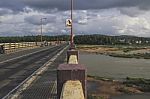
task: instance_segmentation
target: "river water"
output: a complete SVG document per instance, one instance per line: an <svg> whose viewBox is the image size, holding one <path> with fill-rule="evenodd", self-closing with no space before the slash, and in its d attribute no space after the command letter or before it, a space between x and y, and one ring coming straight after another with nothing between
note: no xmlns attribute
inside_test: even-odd
<svg viewBox="0 0 150 99"><path fill-rule="evenodd" d="M80 59L79 59L81 64L83 64L87 67L88 73L88 74L93 75L99 76L102 77L109 77L114 79L118 79L120 80L126 78L127 76L132 77L150 78L150 60L143 59L125 58L120 58L107 56L103 55L87 53L80 53ZM144 94L138 94L128 95L128 94L116 96L111 97L111 99L150 99L150 93L146 93Z"/></svg>
<svg viewBox="0 0 150 99"><path fill-rule="evenodd" d="M143 59L127 58L120 58L107 56L98 54L84 53L80 53L80 59L79 59L81 64L85 64L86 68L87 66L88 74L92 75L96 75L102 77L108 77L116 79L120 79L125 78L128 76L131 77L135 77L150 78L150 60Z"/></svg>

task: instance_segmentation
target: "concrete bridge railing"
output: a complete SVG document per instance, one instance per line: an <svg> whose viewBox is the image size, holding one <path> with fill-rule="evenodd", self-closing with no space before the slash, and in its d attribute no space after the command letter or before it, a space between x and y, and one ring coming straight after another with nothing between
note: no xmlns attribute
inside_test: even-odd
<svg viewBox="0 0 150 99"><path fill-rule="evenodd" d="M56 41L52 41L50 42L46 42L46 43L42 42L42 43L40 42L26 42L12 43L0 43L0 54L9 53L15 52L21 50L30 49L34 48L41 47L42 44L43 46L43 43L46 45L46 46L51 45L55 45L67 43L64 41L58 41L60 42Z"/></svg>
<svg viewBox="0 0 150 99"><path fill-rule="evenodd" d="M58 99L85 99L87 98L86 83L86 69L84 65L80 64L79 63L79 52L76 50L68 50L67 53L67 64L60 64L58 68L57 69L57 95Z"/></svg>
<svg viewBox="0 0 150 99"><path fill-rule="evenodd" d="M0 47L1 52L4 52L2 53L1 54L5 53L9 53L14 52L19 50L28 49L34 48L37 47L35 42L22 42L18 43L2 43L0 44L1 48Z"/></svg>

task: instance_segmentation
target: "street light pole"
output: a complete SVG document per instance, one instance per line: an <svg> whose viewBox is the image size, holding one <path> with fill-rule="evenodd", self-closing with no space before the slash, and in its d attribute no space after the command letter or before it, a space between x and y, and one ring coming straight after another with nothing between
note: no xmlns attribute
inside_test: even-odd
<svg viewBox="0 0 150 99"><path fill-rule="evenodd" d="M43 41L43 19L47 20L46 19L48 18L43 18L39 19L41 20L41 44Z"/></svg>
<svg viewBox="0 0 150 99"><path fill-rule="evenodd" d="M73 45L73 0L71 0L71 18L72 22L71 27L71 34L70 38L71 42L70 40L71 46L72 49Z"/></svg>

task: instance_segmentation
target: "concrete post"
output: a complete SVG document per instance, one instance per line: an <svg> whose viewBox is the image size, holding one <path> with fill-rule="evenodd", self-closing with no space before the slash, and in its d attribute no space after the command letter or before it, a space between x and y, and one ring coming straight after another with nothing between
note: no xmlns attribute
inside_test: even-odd
<svg viewBox="0 0 150 99"><path fill-rule="evenodd" d="M86 69L84 65L76 64L63 64L59 65L59 66L57 70L57 96L58 98L56 99L60 99L61 92L64 84L68 81L70 80L74 81L79 80L81 82L85 99L86 99L87 95L85 94L87 94L86 87Z"/></svg>
<svg viewBox="0 0 150 99"><path fill-rule="evenodd" d="M67 53L67 64L71 55L76 55L77 57L78 62L79 60L79 51L77 50L68 50Z"/></svg>
<svg viewBox="0 0 150 99"><path fill-rule="evenodd" d="M59 66L57 69L57 96L58 98L56 99L60 99L61 94L63 86L66 82L71 80L72 81L77 81L77 80L81 82L83 90L84 96L85 99L87 98L86 82L86 78L87 74L86 75L87 70L86 70L85 66L78 63L79 57L79 51L75 50L68 50L67 53L67 60L67 64L61 64ZM72 58L78 58L74 60L77 60L77 62L71 59ZM77 56L75 57L70 57L72 56ZM70 63L72 64L68 64L68 63ZM71 61L73 62L70 62Z"/></svg>

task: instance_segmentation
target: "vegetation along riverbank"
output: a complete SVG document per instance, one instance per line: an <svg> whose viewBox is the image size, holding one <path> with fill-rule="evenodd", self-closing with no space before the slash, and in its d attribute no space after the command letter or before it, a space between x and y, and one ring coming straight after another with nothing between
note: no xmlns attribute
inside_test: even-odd
<svg viewBox="0 0 150 99"><path fill-rule="evenodd" d="M111 78L100 77L96 76L92 76L88 75L88 99L110 99L111 96L115 96L123 94L141 94L146 92L150 92L150 79L138 78L132 78L128 77L124 80L122 81L114 80Z"/></svg>

